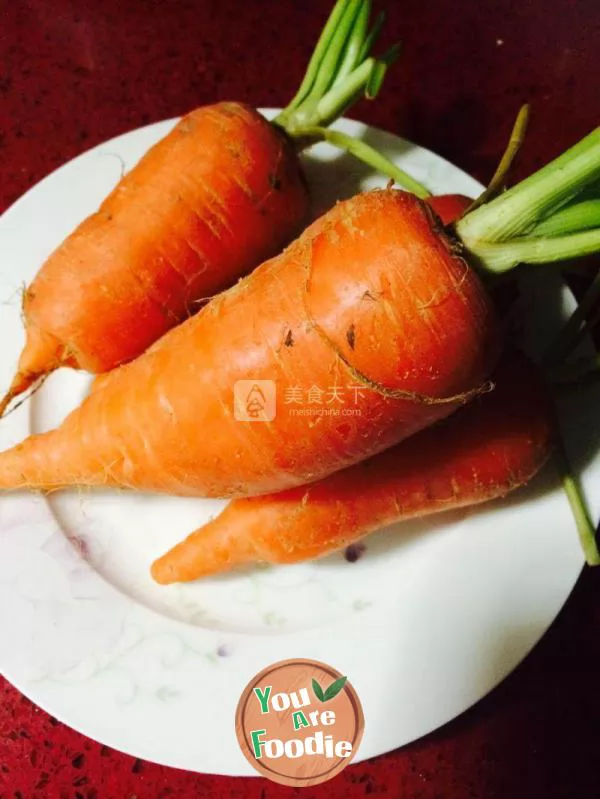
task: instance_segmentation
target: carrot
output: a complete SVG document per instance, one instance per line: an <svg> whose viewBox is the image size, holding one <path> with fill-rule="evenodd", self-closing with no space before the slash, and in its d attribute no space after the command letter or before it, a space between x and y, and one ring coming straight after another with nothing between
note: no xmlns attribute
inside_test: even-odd
<svg viewBox="0 0 600 799"><path fill-rule="evenodd" d="M396 47L377 60L369 55L378 31L368 34L370 3L365 0L338 0L320 39L299 92L272 125L246 104L225 102L191 111L123 178L94 214L84 220L47 260L22 299L27 338L13 382L0 404L0 416L14 399L52 371L64 365L100 374L138 356L170 329L198 309L198 304L229 286L291 241L305 223L310 200L298 155L301 150L324 135L325 127L361 95L376 96L386 70L397 54ZM311 137L304 131L311 125Z"/></svg>
<svg viewBox="0 0 600 799"><path fill-rule="evenodd" d="M141 357L117 371L55 430L29 439L0 456L0 488L55 488L73 485L110 485L192 496L246 496L277 491L318 480L384 450L445 417L481 392L498 356L498 334L492 303L477 274L501 273L520 263L544 264L600 251L600 227L547 237L536 234L536 226L600 178L600 127L549 165L495 199L460 218L451 235L425 203L413 195L388 189L363 194L341 203L310 226L291 246L231 289L216 297L197 315L164 336ZM344 388L358 388L352 415L325 414L315 421L286 408L300 392L329 391L331 408ZM276 416L267 396L273 388L281 392Z"/></svg>
<svg viewBox="0 0 600 799"><path fill-rule="evenodd" d="M248 106L235 103L221 103L188 113L119 183L94 215L87 218L52 254L25 293L22 305L28 338L8 400L25 390L35 379L64 364L92 372L103 372L135 357L191 311L195 302L227 287L251 267L278 251L298 230L308 209L308 193L292 146L278 130Z"/></svg>
<svg viewBox="0 0 600 799"><path fill-rule="evenodd" d="M152 567L153 578L161 584L189 581L251 562L294 563L326 555L358 540L377 529L396 522L486 502L505 495L529 481L549 457L553 422L547 389L530 362L522 355L505 356L495 375L496 389L469 404L445 421L384 452L315 483L264 496L233 500L220 515L157 560Z"/></svg>
<svg viewBox="0 0 600 799"><path fill-rule="evenodd" d="M53 488L71 485L110 485L192 496L234 496L272 492L317 479L373 455L453 412L482 387L497 358L497 332L492 305L477 275L457 254L427 205L413 195L394 190L376 190L340 203L308 228L290 247L232 288L215 298L194 317L164 336L141 357L111 374L57 430L32 438L0 456L0 488ZM250 380L243 402L256 381L272 381L261 389L277 388L278 414L269 422L251 423L234 418L235 387L238 380ZM352 405L353 416L327 415L315 421L291 412L299 406L287 401L311 390L320 392L324 407L342 409L341 399Z"/></svg>
<svg viewBox="0 0 600 799"><path fill-rule="evenodd" d="M426 202L436 213L444 225L448 224L456 220L471 204L473 200L465 195L455 194L448 194L444 195L435 195L426 198ZM93 382L93 389L94 391L103 386L110 376L111 372L103 372L97 376Z"/></svg>

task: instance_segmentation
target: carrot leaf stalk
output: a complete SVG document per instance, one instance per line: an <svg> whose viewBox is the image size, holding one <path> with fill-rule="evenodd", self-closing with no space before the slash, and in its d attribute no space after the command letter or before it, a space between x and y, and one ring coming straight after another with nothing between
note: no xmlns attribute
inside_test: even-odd
<svg viewBox="0 0 600 799"><path fill-rule="evenodd" d="M325 141L340 149L347 151L364 163L372 167L421 199L431 198L431 192L423 185L380 152L373 148L364 141L338 131L319 126L303 128L303 136L306 136L309 143ZM509 141L498 166L487 188L467 210L469 212L490 199L501 189L523 141L526 131L529 115L529 105L523 105L519 112L511 133Z"/></svg>
<svg viewBox="0 0 600 799"><path fill-rule="evenodd" d="M600 227L600 199L590 199L579 202L575 202L564 207L548 218L539 223L531 232L531 236L542 237L548 237L559 236L569 233Z"/></svg>
<svg viewBox="0 0 600 799"><path fill-rule="evenodd" d="M552 162L490 202L467 214L455 224L455 231L477 266L484 272L502 273L521 263L545 264L583 256L600 251L600 220L590 220L590 209L566 212L565 207L584 191L597 182L600 176L600 126L582 140ZM546 233L540 232L537 225L546 225Z"/></svg>
<svg viewBox="0 0 600 799"><path fill-rule="evenodd" d="M569 319L546 356L545 361L549 374L549 380L558 388L565 385L579 382L600 374L600 355L596 352L593 357L565 360L587 334L591 333L595 325L600 319L600 307L595 314L589 314L600 294L600 271L575 311ZM600 565L600 556L594 527L583 491L572 471L560 431L557 428L555 438L555 458L563 488L567 496L576 524L582 548L588 565L593 566Z"/></svg>
<svg viewBox="0 0 600 799"><path fill-rule="evenodd" d="M338 0L333 9L310 60L306 73L297 94L274 121L294 137L301 135L304 128L317 125L325 126L331 123L361 96L374 96L373 87L367 92L373 74L377 72L380 76L374 88L380 88L385 69L394 61L399 52L397 47L378 60L370 55L382 26L383 17L379 17L372 37L368 32L368 22L371 10L371 0Z"/></svg>
<svg viewBox="0 0 600 799"><path fill-rule="evenodd" d="M286 108L273 120L274 124L284 129L300 150L319 141L326 141L341 149L350 153L363 162L380 170L423 199L429 196L427 189L365 143L344 134L326 129L360 98L374 99L381 89L388 69L398 57L400 50L399 42L378 58L371 55L384 21L384 15L380 14L369 32L369 19L371 11L371 0L338 0L326 24L308 65L306 73L298 91Z"/></svg>
<svg viewBox="0 0 600 799"><path fill-rule="evenodd" d="M518 238L506 242L490 243L484 241L478 242L472 251L476 256L478 262L487 272L503 273L521 264L546 264L564 261L571 258L582 257L600 251L600 228L563 236L546 238L536 237L528 237Z"/></svg>
<svg viewBox="0 0 600 799"><path fill-rule="evenodd" d="M301 86L293 99L273 121L290 135L300 150L323 140L351 154L359 160L376 169L422 199L426 199L432 195L425 186L365 142L327 128L359 98L374 99L381 89L388 69L398 57L402 46L398 42L380 57L374 58L371 53L383 26L385 15L381 12L368 32L371 0L338 0L325 26L311 58ZM473 208L477 207L500 191L525 136L530 108L526 105L521 108L511 134L510 141L490 184L482 196L474 203Z"/></svg>
<svg viewBox="0 0 600 799"><path fill-rule="evenodd" d="M462 239L475 243L479 241L494 242L506 241L522 235L530 234L536 225L572 200L585 188L600 178L600 126L556 159L494 200L466 216L460 221L457 227Z"/></svg>
<svg viewBox="0 0 600 799"><path fill-rule="evenodd" d="M600 297L600 269L587 291L551 346L546 353L544 360L550 382L557 388L587 380L600 374L600 356L596 351L592 357L585 357L567 360L569 356L591 331L600 320L600 305L593 311ZM558 429L556 435L555 458L559 471L561 482L571 507L587 563L591 566L600 565L600 554L595 530L582 489L572 472L560 432Z"/></svg>
<svg viewBox="0 0 600 799"><path fill-rule="evenodd" d="M364 163L372 167L391 179L396 183L422 199L428 198L432 195L426 187L377 150L362 140L336 130L316 126L304 130L306 135L315 141L325 141L340 149L348 152Z"/></svg>
<svg viewBox="0 0 600 799"><path fill-rule="evenodd" d="M522 145L525 137L528 125L530 109L528 104L524 104L520 109L512 129L508 144L505 150L496 170L485 191L476 199L467 212L471 212L488 202L500 193L504 186L509 172Z"/></svg>
<svg viewBox="0 0 600 799"><path fill-rule="evenodd" d="M555 460L559 473L562 485L567 496L576 524L582 548L588 565L593 566L600 565L600 553L596 539L595 529L580 486L572 471L560 432L556 431L555 440Z"/></svg>

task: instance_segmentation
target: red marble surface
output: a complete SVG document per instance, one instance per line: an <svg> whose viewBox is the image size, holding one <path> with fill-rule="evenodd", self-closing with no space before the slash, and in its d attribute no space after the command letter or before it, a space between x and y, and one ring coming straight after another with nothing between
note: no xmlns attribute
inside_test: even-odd
<svg viewBox="0 0 600 799"><path fill-rule="evenodd" d="M220 99L241 99L259 105L282 105L290 98L331 0L0 0L0 211L51 170L91 146L134 127L181 113L192 106ZM407 748L352 767L328 784L299 792L262 781L188 774L137 760L92 742L47 716L0 678L0 799L40 797L86 799L192 797L338 797L386 796L407 799L517 799L600 798L600 579L586 571L554 627L520 668L486 699L451 724ZM437 151L481 179L488 180L518 104L532 101L533 119L516 176L530 172L598 124L600 106L597 59L600 30L600 5L594 0L496 0L492 2L436 0L374 0L389 13L388 40L401 37L406 51L377 103L357 106L353 116L401 134Z"/></svg>

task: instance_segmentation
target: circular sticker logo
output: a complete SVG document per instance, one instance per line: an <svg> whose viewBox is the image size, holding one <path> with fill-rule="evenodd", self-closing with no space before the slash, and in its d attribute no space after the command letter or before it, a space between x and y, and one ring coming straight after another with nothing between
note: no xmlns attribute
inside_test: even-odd
<svg viewBox="0 0 600 799"><path fill-rule="evenodd" d="M262 671L251 680L242 693L236 712L236 734L244 756L259 773L273 781L289 786L310 786L332 779L348 765L357 752L364 730L364 718L360 700L346 676L323 662L305 659L292 659L278 662Z"/></svg>

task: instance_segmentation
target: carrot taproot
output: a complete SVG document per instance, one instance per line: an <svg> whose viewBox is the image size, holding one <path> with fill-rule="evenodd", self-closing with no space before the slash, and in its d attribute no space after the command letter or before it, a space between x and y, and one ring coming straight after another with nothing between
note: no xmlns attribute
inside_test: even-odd
<svg viewBox="0 0 600 799"><path fill-rule="evenodd" d="M397 55L396 48L376 60L369 54L376 37L368 35L369 0L338 0L320 39L298 94L271 125L257 111L242 103L224 102L192 111L183 118L166 137L159 141L119 183L102 204L51 254L24 295L22 306L27 338L11 386L0 403L1 416L13 400L46 375L63 365L101 374L138 356L163 334L198 309L200 303L232 284L266 259L276 254L300 232L309 210L308 189L297 154L317 139L304 136L305 125L327 126L361 95L376 96L387 68Z"/></svg>
<svg viewBox="0 0 600 799"><path fill-rule="evenodd" d="M272 564L295 563L323 556L340 549L389 524L485 502L501 497L527 483L545 463L551 450L553 419L547 388L533 366L523 355L506 354L494 375L496 390L471 402L449 418L386 451L317 482L274 494L233 500L222 513L154 562L151 574L159 584L190 581L258 561Z"/></svg>
<svg viewBox="0 0 600 799"><path fill-rule="evenodd" d="M193 496L236 496L271 492L315 480L376 453L444 417L482 389L498 355L498 333L492 304L479 278L458 253L428 206L410 193L387 189L362 194L340 203L313 224L283 252L229 290L216 297L195 316L167 334L138 359L118 369L55 430L35 437L0 455L0 488L56 488L71 485L107 485ZM277 414L269 422L238 421L247 394L236 394L237 382L251 381L240 389L248 393L257 382L263 392L277 390ZM326 407L340 411L314 420L295 412L294 396L319 391ZM342 414L340 397L352 406L352 415Z"/></svg>

